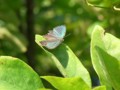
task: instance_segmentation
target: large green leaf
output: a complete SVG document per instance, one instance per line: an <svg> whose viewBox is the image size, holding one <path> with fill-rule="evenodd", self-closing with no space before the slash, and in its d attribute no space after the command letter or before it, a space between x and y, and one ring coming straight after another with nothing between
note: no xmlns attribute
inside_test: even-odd
<svg viewBox="0 0 120 90"><path fill-rule="evenodd" d="M107 77L109 77L109 81L114 88L116 90L120 90L120 61L110 55L106 52L100 48L96 46L96 52L97 50L96 54L97 53L99 58L101 61L105 71Z"/></svg>
<svg viewBox="0 0 120 90"><path fill-rule="evenodd" d="M48 54L51 59L52 57L52 59L61 73L64 75L62 76L69 77L74 77L78 76L77 77L79 76L87 83L90 88L91 86L91 82L89 74L87 70L86 69L75 55L67 45L63 44L62 44L56 48L57 49L51 50L49 51L45 49L40 45L40 41L44 40L44 38L42 36L38 35L36 35L35 40L38 45Z"/></svg>
<svg viewBox="0 0 120 90"><path fill-rule="evenodd" d="M104 44L107 52L112 56L116 58L118 59L116 60L120 60L120 39L119 39L112 35L108 33L105 33L105 35L103 39Z"/></svg>
<svg viewBox="0 0 120 90"><path fill-rule="evenodd" d="M65 78L58 77L52 76L43 76L42 78L46 80L58 90L91 90L89 86L83 81L84 80L79 77Z"/></svg>
<svg viewBox="0 0 120 90"><path fill-rule="evenodd" d="M37 90L51 90L53 89L41 88L39 89Z"/></svg>
<svg viewBox="0 0 120 90"><path fill-rule="evenodd" d="M94 90L106 90L106 87L104 86L98 86L94 88L92 89Z"/></svg>
<svg viewBox="0 0 120 90"><path fill-rule="evenodd" d="M38 90L39 88L43 88L43 85L41 81L39 75L38 77L37 73L34 72L33 69L26 64L22 61L19 59L13 57L5 56L1 56L0 59L0 90Z"/></svg>
<svg viewBox="0 0 120 90"><path fill-rule="evenodd" d="M95 46L98 46L105 50L105 48L104 44L102 40L103 34L104 36L104 32L103 28L102 28L99 26L95 26L95 27L92 34L91 41L91 53L92 63L94 68L98 75L101 82L101 84L105 85L108 87L106 88L111 88L111 86L108 78L105 74L104 68L103 65L102 65L100 60L99 59L97 54L96 53Z"/></svg>
<svg viewBox="0 0 120 90"><path fill-rule="evenodd" d="M101 7L114 8L114 7L119 8L117 7L119 3L120 5L120 0L86 0L87 4L93 6Z"/></svg>
<svg viewBox="0 0 120 90"><path fill-rule="evenodd" d="M113 69L113 67L115 71L116 69L116 67L114 67L114 65L115 63L112 62L110 63L108 59L110 59L110 57L117 58L114 60L118 60L116 62L120 60L120 55L119 57L120 53L119 49L120 47L120 40L113 36L113 35L106 33L104 33L104 29L102 27L98 26L96 26L93 31L91 41L91 55L92 61L94 68L98 75L100 79L101 83L101 84L106 85L107 89L110 90L112 89L112 87L116 88L116 86L112 83L114 82L119 83L118 79L117 81L118 78L116 78L116 74L117 75L120 75L119 73L115 74L113 79L113 75L109 73L108 74L108 70L110 71L111 73ZM106 56L105 55L101 57L100 53L96 53L99 51L97 50L96 52L96 47L102 48L101 49L105 52L109 54L109 58ZM112 66L110 67L109 68L105 65L108 64ZM108 60L108 61L105 62L105 60ZM120 72L119 71L119 68L118 71L115 72ZM108 69L106 71L106 68L108 68ZM104 64L103 62L104 60Z"/></svg>

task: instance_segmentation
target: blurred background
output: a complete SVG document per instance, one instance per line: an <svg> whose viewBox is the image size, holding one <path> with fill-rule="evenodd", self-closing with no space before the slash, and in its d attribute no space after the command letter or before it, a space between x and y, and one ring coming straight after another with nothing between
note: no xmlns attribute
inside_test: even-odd
<svg viewBox="0 0 120 90"><path fill-rule="evenodd" d="M23 60L27 63L40 75L54 75L61 76L61 75L54 64L38 45L35 42L35 34L45 35L47 32L57 26L62 25L66 25L67 29L67 33L65 34L70 34L69 36L65 37L65 39L63 43L67 44L73 51L90 73L92 80L93 86L95 86L99 84L98 78L94 70L91 62L90 53L90 41L91 33L93 29L94 26L98 24L102 26L106 29L106 32L108 32L114 35L119 38L120 38L120 19L119 12L112 10L113 9L103 8L91 7L86 4L85 0L0 0L0 55L6 55L15 57L19 58Z"/></svg>

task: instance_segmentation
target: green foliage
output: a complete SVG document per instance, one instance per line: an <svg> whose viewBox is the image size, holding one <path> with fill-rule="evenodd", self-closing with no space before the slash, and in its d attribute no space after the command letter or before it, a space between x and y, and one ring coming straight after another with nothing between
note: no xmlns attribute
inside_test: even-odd
<svg viewBox="0 0 120 90"><path fill-rule="evenodd" d="M50 85L52 85L58 90L91 90L89 86L83 81L84 80L79 77L65 78L58 77L52 76L42 76L44 77L40 77L46 80L50 83L52 84Z"/></svg>
<svg viewBox="0 0 120 90"><path fill-rule="evenodd" d="M119 90L120 88L120 71L119 73L120 69L119 66L120 68L120 61L118 61L118 60L107 53L100 48L98 47L96 47L96 49L98 56L100 60L103 65L104 69L104 73L105 71L104 75L107 75L105 76L109 78L107 78L110 83L111 86L115 88L115 90Z"/></svg>
<svg viewBox="0 0 120 90"><path fill-rule="evenodd" d="M42 48L49 56L54 62L57 67L63 75L65 77L74 77L78 76L82 78L87 84L90 88L91 86L91 82L90 77L88 72L79 60L67 45L63 44L59 46L59 47L54 50L49 51L45 49L40 45L40 41L44 40L44 38L42 36L38 35L36 35L35 38L36 43L42 47Z"/></svg>
<svg viewBox="0 0 120 90"><path fill-rule="evenodd" d="M96 27L95 25L93 32L92 31L91 44L91 53L92 63L94 67L94 68L98 75L102 86L99 86L92 89L91 84L91 80L88 72L79 60L67 45L63 44L62 44L55 49L54 50L50 50L44 49L39 42L45 39L40 35L36 35L35 37L35 41L47 54L53 61L59 70L60 72L64 77L48 76L41 76L41 78L46 80L47 81L55 88L59 90L92 90L112 90L113 87L115 90L119 90L120 88L120 71L120 60L119 62L120 56L120 50L119 52L120 44L120 40L112 35L108 33L104 33L104 29L101 27L97 25ZM1 57L0 58L0 65L1 71L0 78L0 88L6 90L20 90L21 88L24 90L28 89L31 90L38 90L36 89L43 90L49 90L51 89L44 88L42 83L39 77L30 67L25 64L20 60L16 58L5 56ZM15 76L15 77L12 76L16 75ZM8 87L5 86L7 85ZM22 79L21 77L22 75Z"/></svg>
<svg viewBox="0 0 120 90"><path fill-rule="evenodd" d="M34 1L33 16L28 20L30 24L31 18L35 18L32 23L34 27L34 33L41 34L36 36L35 40L40 47L40 49L37 45L32 48L35 48L34 55L34 60L30 61L26 53L27 49L30 45L32 46L28 40L33 40L34 37L27 37L27 33L31 32L30 30L26 30L28 17L26 17L26 13L28 9L26 2L28 0L16 0L12 3L11 0L0 0L0 56L8 55L20 58L25 61L32 66L30 62L34 63L33 67L38 74L43 75L56 75L60 76L62 74L65 78L61 77L48 76L42 77L46 80L56 88L64 88L66 89L80 86L88 89L97 90L120 90L120 76L119 72L120 72L119 68L120 52L120 40L118 39L120 36L120 17L119 13L120 9L120 0L32 0ZM0 74L0 78L4 78L0 80L0 89L9 90L20 90L23 88L23 90L26 88L34 90L53 90L43 86L43 84L40 79L38 75L28 66L22 62L18 59L11 57L0 57L0 61L5 62L4 66L1 62L0 67L1 72ZM62 44L53 50L49 50L45 49L41 46L39 42L45 39L41 35L47 33L47 31L53 29L51 28L62 24L66 25L67 29L67 34L72 34L64 39L64 43L67 44ZM94 81L92 86L98 85L99 81L102 86L99 86L92 89L91 84L92 80L96 79L97 75L100 78ZM27 83L27 80L32 80L32 83ZM26 84L22 77L26 77ZM55 65L60 70L57 72ZM76 85L72 87L71 82ZM104 28L108 32L110 33L105 33ZM97 74L96 76L95 71L94 73L93 66ZM20 84L24 87L20 88L19 88ZM91 38L91 47L90 45L90 36ZM8 70L12 68L11 72ZM90 73L92 78L91 79L89 73ZM101 26L95 26L99 24ZM57 74L60 71L61 74ZM88 3L86 5L85 1ZM89 50L91 48L91 53ZM64 83L63 87L61 85ZM75 89L80 90L80 88ZM5 82L2 80L5 79ZM46 52L46 54L43 53Z"/></svg>
<svg viewBox="0 0 120 90"><path fill-rule="evenodd" d="M120 40L113 36L113 35L106 33L104 33L104 29L101 27L97 25L96 27L95 25L93 32L92 31L91 46L91 53L92 61L94 68L96 71L100 79L101 85L105 85L106 86L97 87L92 90L96 90L112 90L113 87L115 90L119 90L120 89L119 85L120 83L119 74L120 76L119 70L120 72L119 65L119 58L120 54L119 50ZM64 64L66 63L64 62L68 59L68 62L70 59L71 61L74 56L74 54L71 54L70 49L69 49L65 47L69 47L63 44L59 46L54 50L51 50L49 51L45 49L40 45L40 41L44 40L44 38L42 36L38 35L36 35L36 42L53 60L60 71L63 75L67 77L70 73L70 76L71 78L68 79L73 79L74 75L72 78L71 74L76 70L73 70L73 67L68 69L69 73L66 73L66 69L64 70L65 67L64 66L64 65L66 66L69 66ZM65 84L66 87L61 87L65 83L60 82L61 81L67 82L66 81L63 77L63 80L60 80L56 77L58 80L54 79L55 77L45 77L47 76L43 77L48 80L47 81L51 83L55 88L64 90L68 89L69 90L70 88L70 86ZM70 67L74 65L78 66L73 62L75 62L75 58L74 60L71 64L70 62L70 66ZM85 77L80 77L82 76L78 74L79 78L80 78L85 81L84 79ZM68 58L66 60L66 56L70 56L72 57ZM65 50L69 50L67 52L67 54L65 54ZM56 54L56 51L60 53ZM75 68L77 69L81 66L77 67ZM87 90L91 89L89 88L87 88ZM64 67L60 66L63 65L63 66ZM82 71L81 71L82 73L84 72ZM77 86L78 85L74 86L77 87ZM64 52L64 57L63 55ZM62 60L63 60L65 61L61 61ZM59 80L59 83L56 82L58 82ZM72 90L74 87L71 89ZM74 82L76 82L75 80ZM70 84L69 82L68 84ZM85 85L84 83L83 85ZM86 85L85 87L87 87ZM80 89L82 90L82 88ZM51 52L53 53L50 53Z"/></svg>
<svg viewBox="0 0 120 90"><path fill-rule="evenodd" d="M93 90L106 90L106 87L104 86L100 86L93 88Z"/></svg>
<svg viewBox="0 0 120 90"><path fill-rule="evenodd" d="M52 90L52 89L40 88L40 89L37 90Z"/></svg>
<svg viewBox="0 0 120 90"><path fill-rule="evenodd" d="M106 85L108 89L108 90L113 87L116 89L114 90L119 90L120 88L120 71L119 73L120 69L120 64L119 60L120 60L119 56L120 52L119 53L120 43L119 45L120 41L120 40L113 36L113 35L106 33L104 33L104 31L102 27L98 26L97 25L94 29L93 34L92 32L91 45L91 52L92 62L95 69L100 79L102 85Z"/></svg>
<svg viewBox="0 0 120 90"><path fill-rule="evenodd" d="M43 85L41 81L39 76L38 76L36 72L34 72L32 68L25 64L24 62L19 59L13 57L5 56L1 56L0 59L0 90L36 90L43 87Z"/></svg>
<svg viewBox="0 0 120 90"><path fill-rule="evenodd" d="M96 71L99 76L100 79L102 83L106 85L107 87L111 87L109 80L106 78L109 78L105 75L104 74L104 69L102 68L104 68L102 64L101 64L98 56L96 52L95 47L96 45L100 47L101 48L105 49L104 44L103 46L104 42L103 44L102 39L104 32L104 31L100 26L96 26L94 29L93 34L92 32L91 43L91 56L93 65Z"/></svg>

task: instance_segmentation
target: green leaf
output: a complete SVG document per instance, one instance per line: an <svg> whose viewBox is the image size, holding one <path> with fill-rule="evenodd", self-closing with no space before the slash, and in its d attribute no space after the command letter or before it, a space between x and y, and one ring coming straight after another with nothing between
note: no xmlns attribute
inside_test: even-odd
<svg viewBox="0 0 120 90"><path fill-rule="evenodd" d="M118 62L120 59L120 50L119 52L120 46L120 40L113 36L113 35L106 33L104 33L104 29L102 27L98 26L97 25L94 29L93 34L92 32L91 49L91 55L92 61L94 68L98 75L100 79L102 85L106 85L107 89L110 90L111 90L113 86L116 90L119 90L120 89L118 85L116 85L120 83L120 82L118 78L120 74L119 72L120 72L118 65L120 63ZM100 48L104 51L102 51L99 49L96 50L96 46L98 48ZM109 67L107 66L110 65ZM114 69L114 73L113 71ZM115 66L116 65L118 66Z"/></svg>
<svg viewBox="0 0 120 90"><path fill-rule="evenodd" d="M51 90L53 89L41 88L39 89L37 90Z"/></svg>
<svg viewBox="0 0 120 90"><path fill-rule="evenodd" d="M92 89L94 90L106 90L106 87L104 86L98 86L94 88Z"/></svg>
<svg viewBox="0 0 120 90"><path fill-rule="evenodd" d="M91 90L89 86L83 81L84 80L79 77L68 78L64 78L52 76L42 76L44 77L40 77L46 80L58 90Z"/></svg>
<svg viewBox="0 0 120 90"><path fill-rule="evenodd" d="M106 20L101 22L96 22L90 25L87 30L87 34L91 37L93 31L95 26L98 25L99 25L105 28L106 27L108 26L108 22Z"/></svg>
<svg viewBox="0 0 120 90"><path fill-rule="evenodd" d="M100 60L99 59L95 49L95 46L98 46L105 50L105 47L103 43L102 38L104 34L104 32L103 28L99 26L95 26L95 27L92 34L91 41L91 53L92 63L95 70L98 75L102 85L106 85L107 88L111 88L111 86L108 78L105 74L105 72L103 68L104 68L103 65L102 65Z"/></svg>
<svg viewBox="0 0 120 90"><path fill-rule="evenodd" d="M106 74L107 76L108 78L109 76L109 81L114 88L116 90L120 90L120 67L119 69L120 65L120 61L110 55L100 48L96 46L97 47L95 47L97 52L95 52L99 55L98 56L102 63Z"/></svg>
<svg viewBox="0 0 120 90"><path fill-rule="evenodd" d="M48 54L51 59L52 57L52 59L61 73L62 73L63 76L68 77L74 77L78 76L77 77L79 76L87 83L90 88L91 86L91 81L88 71L86 69L79 60L68 46L64 44L62 44L55 49L50 51L49 51L45 49L40 45L40 41L44 40L44 38L42 36L38 35L36 35L35 38L36 43Z"/></svg>
<svg viewBox="0 0 120 90"><path fill-rule="evenodd" d="M118 59L119 61L120 59L120 39L119 39L112 35L108 33L106 33L103 39L104 44L107 52L112 56Z"/></svg>
<svg viewBox="0 0 120 90"><path fill-rule="evenodd" d="M24 62L19 59L13 57L5 56L1 56L0 59L0 90L36 90L40 88L43 88L43 85L41 81L39 76L38 76L36 72L32 71L34 70L26 64Z"/></svg>
<svg viewBox="0 0 120 90"><path fill-rule="evenodd" d="M114 7L118 6L119 3L120 5L120 0L86 0L87 4L91 6L104 7L110 8L114 8ZM117 8L118 8L119 7L117 7Z"/></svg>

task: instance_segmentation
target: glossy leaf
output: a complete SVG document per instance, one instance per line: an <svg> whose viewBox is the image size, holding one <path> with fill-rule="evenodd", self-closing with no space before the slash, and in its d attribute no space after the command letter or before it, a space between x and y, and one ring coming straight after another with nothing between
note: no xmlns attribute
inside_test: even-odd
<svg viewBox="0 0 120 90"><path fill-rule="evenodd" d="M52 76L43 76L42 78L46 80L58 90L91 90L89 86L83 81L84 80L79 77L68 78L64 78Z"/></svg>
<svg viewBox="0 0 120 90"><path fill-rule="evenodd" d="M1 56L0 59L0 90L36 90L40 88L43 88L43 85L39 77L36 72L32 71L34 70L22 61L19 59L13 57L5 56Z"/></svg>
<svg viewBox="0 0 120 90"><path fill-rule="evenodd" d="M53 89L41 88L39 89L37 90L51 90Z"/></svg>
<svg viewBox="0 0 120 90"><path fill-rule="evenodd" d="M98 86L94 88L92 89L94 90L106 90L106 87L104 86Z"/></svg>
<svg viewBox="0 0 120 90"><path fill-rule="evenodd" d="M106 52L100 48L96 46L96 52L97 50L96 54L97 53L99 58L102 63L107 77L109 77L109 82L111 83L112 87L114 87L115 90L120 90L120 67L119 69L120 65L120 61L110 55Z"/></svg>
<svg viewBox="0 0 120 90"><path fill-rule="evenodd" d="M118 90L119 86L116 84L119 84L118 76L120 75L119 72L120 70L118 69L118 63L115 62L118 62L120 60L120 56L119 58L120 52L119 50L120 46L120 40L113 36L113 35L106 33L104 33L104 29L102 27L98 26L97 25L94 29L93 34L92 32L91 48L91 53L92 61L94 68L98 75L100 79L102 85L106 85L107 89L110 90L111 90L113 86L116 90ZM101 54L99 49L98 48L96 52L96 47L100 48L104 51L101 51ZM109 67L107 66L110 65ZM113 72L114 74L111 73ZM117 66L115 66L116 64ZM114 73L113 71L114 69ZM117 74L117 78L116 76ZM114 85L115 84L117 85Z"/></svg>
<svg viewBox="0 0 120 90"><path fill-rule="evenodd" d="M40 41L44 40L44 38L42 36L38 35L36 35L35 40L38 45L45 51L54 62L59 70L62 74L64 77L74 77L78 76L77 77L79 76L87 83L90 88L91 86L91 82L90 77L88 72L79 60L67 45L63 44L62 44L53 50L49 50L51 51L45 49L40 45Z"/></svg>
<svg viewBox="0 0 120 90"><path fill-rule="evenodd" d="M106 85L107 88L111 88L111 86L108 78L105 74L104 68L103 65L102 65L100 60L99 59L95 49L95 46L98 46L105 50L105 48L104 44L102 40L103 35L104 37L104 32L103 28L99 26L95 26L95 27L92 34L91 41L91 53L92 63L94 68L98 75L101 82L101 84Z"/></svg>

